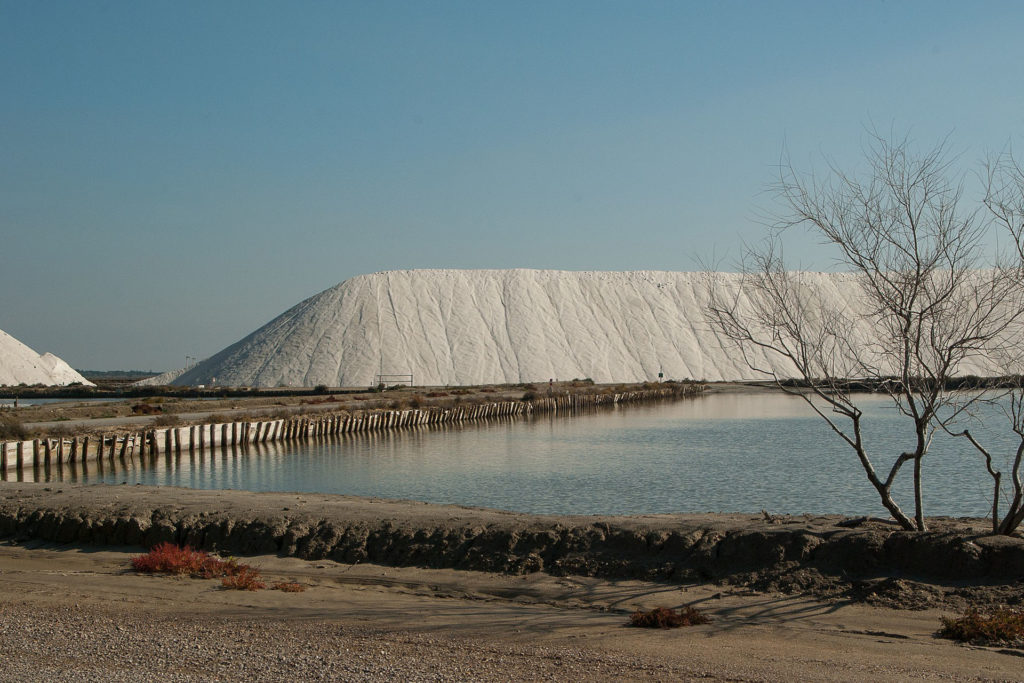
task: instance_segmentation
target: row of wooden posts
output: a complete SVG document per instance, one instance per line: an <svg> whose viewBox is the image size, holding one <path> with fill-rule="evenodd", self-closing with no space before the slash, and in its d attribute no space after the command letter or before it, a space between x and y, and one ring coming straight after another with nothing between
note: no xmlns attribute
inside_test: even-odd
<svg viewBox="0 0 1024 683"><path fill-rule="evenodd" d="M671 389L649 389L623 393L595 394L569 394L541 397L528 401L509 401L441 408L369 411L356 414L335 413L323 415L304 415L283 419L195 425L157 429L134 433L62 438L46 438L14 442L0 442L0 470L114 458L201 451L210 448L310 439L344 434L495 418L510 418L526 414L572 412L587 407L662 398L679 393Z"/></svg>

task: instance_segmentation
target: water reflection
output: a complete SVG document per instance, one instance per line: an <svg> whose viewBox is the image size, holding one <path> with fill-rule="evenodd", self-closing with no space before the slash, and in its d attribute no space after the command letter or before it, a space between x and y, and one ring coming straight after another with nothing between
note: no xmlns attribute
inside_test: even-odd
<svg viewBox="0 0 1024 683"><path fill-rule="evenodd" d="M341 435L317 442L254 445L201 452L128 458L8 472L7 479L242 489L256 491L301 491L412 499L543 513L631 514L669 512L738 512L878 514L882 511L854 456L798 398L769 394L720 394L672 403L599 409L570 418L549 415L528 419L413 427L384 432ZM961 442L939 437L925 462L927 514L985 516L992 486L977 456ZM867 444L879 456L875 467L887 470L895 456L913 442L883 397L864 400ZM987 429L972 427L1007 455L1013 451L1006 430L996 430L994 417ZM896 486L899 499L910 501L909 469Z"/></svg>

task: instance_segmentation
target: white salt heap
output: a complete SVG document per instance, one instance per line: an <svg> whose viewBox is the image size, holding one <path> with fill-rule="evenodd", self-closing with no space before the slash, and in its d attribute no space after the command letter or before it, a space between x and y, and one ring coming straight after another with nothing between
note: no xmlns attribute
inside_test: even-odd
<svg viewBox="0 0 1024 683"><path fill-rule="evenodd" d="M66 385L78 382L89 387L93 385L61 359L50 353L38 354L30 348L0 329L0 386L15 386L21 384Z"/></svg>
<svg viewBox="0 0 1024 683"><path fill-rule="evenodd" d="M152 386L163 386L171 384L179 377L186 372L189 368L181 368L161 373L161 374L131 383L131 386L141 387Z"/></svg>
<svg viewBox="0 0 1024 683"><path fill-rule="evenodd" d="M590 377L597 382L644 381L658 378L722 380L763 379L706 323L707 281L705 274L676 272L574 272L517 270L420 270L383 272L355 277L303 301L252 334L182 374L172 383L181 385L252 386L371 386L379 374L413 374L416 385L444 385L529 382ZM847 310L856 318L859 307L850 274L804 273L808 301L827 310ZM786 377L793 373L780 359L754 358ZM735 287L739 276L718 274L718 286ZM870 339L870 330L858 328L855 333Z"/></svg>

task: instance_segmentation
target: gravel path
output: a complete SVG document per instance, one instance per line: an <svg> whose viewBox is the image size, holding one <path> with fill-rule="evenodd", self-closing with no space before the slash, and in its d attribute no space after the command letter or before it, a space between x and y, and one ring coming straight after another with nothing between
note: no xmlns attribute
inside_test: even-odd
<svg viewBox="0 0 1024 683"><path fill-rule="evenodd" d="M683 680L701 676L701 672L688 672L663 663L654 664L635 657L558 647L510 645L488 640L468 640L409 633L390 633L364 627L322 621L288 622L234 618L187 619L70 607L40 608L39 604L1 603L0 639L5 643L1 678L6 681L318 681L358 681Z"/></svg>

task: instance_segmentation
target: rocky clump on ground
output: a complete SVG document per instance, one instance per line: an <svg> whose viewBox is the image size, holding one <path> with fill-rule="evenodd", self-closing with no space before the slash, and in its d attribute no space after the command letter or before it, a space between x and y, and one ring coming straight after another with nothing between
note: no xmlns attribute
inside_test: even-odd
<svg viewBox="0 0 1024 683"><path fill-rule="evenodd" d="M151 546L164 541L230 554L278 554L314 560L476 570L519 574L527 572L682 582L710 580L776 591L851 598L896 607L919 607L970 602L1024 603L1024 538L987 535L982 520L933 519L930 533L906 532L883 520L846 520L837 516L772 517L759 515L652 515L627 517L539 516L473 508L313 494L206 491L164 488L0 483L0 537L104 545Z"/></svg>

